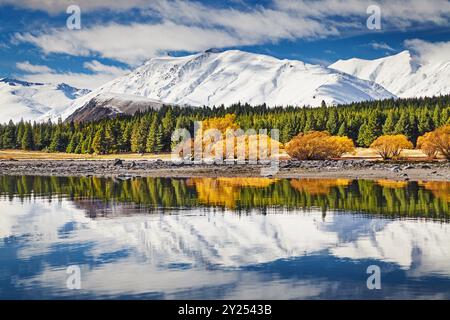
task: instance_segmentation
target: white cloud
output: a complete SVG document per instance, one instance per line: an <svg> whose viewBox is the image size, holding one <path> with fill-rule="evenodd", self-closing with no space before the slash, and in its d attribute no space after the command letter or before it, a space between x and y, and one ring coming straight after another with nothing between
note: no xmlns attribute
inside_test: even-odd
<svg viewBox="0 0 450 320"><path fill-rule="evenodd" d="M25 62L20 62L16 63L16 68L17 68L22 71L24 71L28 73L53 73L53 69L49 68L48 66L42 65L36 65L32 64L28 61L23 61Z"/></svg>
<svg viewBox="0 0 450 320"><path fill-rule="evenodd" d="M96 0L79 0L75 1L65 0L0 0L0 5L12 5L14 6L28 9L45 11L51 14L55 14L65 12L68 6L73 5L78 5L83 11L106 10L125 10L140 7L146 7L151 5L151 1L145 0L128 0L124 1L110 0L104 0L100 1Z"/></svg>
<svg viewBox="0 0 450 320"><path fill-rule="evenodd" d="M54 29L50 33L35 35L28 33L16 35L16 40L31 43L41 48L44 53L62 53L79 56L99 55L103 57L118 60L132 65L136 65L149 58L167 51L176 50L200 51L211 47L223 47L254 43L254 41L236 38L224 31L179 25L169 22L160 24L141 24L121 25L117 24L101 25L76 31L70 31L66 29Z"/></svg>
<svg viewBox="0 0 450 320"><path fill-rule="evenodd" d="M16 35L15 40L21 42L29 42L39 47L46 53L59 53L80 56L99 56L118 60L132 65L136 65L153 56L172 50L199 51L212 47L223 47L253 45L279 41L284 39L317 38L338 35L345 31L368 32L365 25L367 15L366 9L373 1L365 0L302 0L296 1L274 0L267 6L256 5L249 9L240 11L229 7L221 8L208 6L196 1L163 0L145 1L138 0L128 1L102 1L80 0L79 4L83 10L103 9L122 10L139 7L141 13L161 22L122 24L114 23L90 26L78 31L71 31L64 28L52 29L36 33L22 33ZM450 1L436 0L424 2L420 0L402 0L400 1L380 1L382 20L382 26L402 28L406 28L415 23L423 24L432 23L440 25L449 24ZM68 2L46 0L40 1L19 1L18 5L52 11L64 9ZM1 4L9 0L0 0ZM335 19L343 16L347 19Z"/></svg>
<svg viewBox="0 0 450 320"><path fill-rule="evenodd" d="M58 73L50 68L46 70L42 68L39 72L37 69L26 70L20 69L29 73L21 77L22 78L27 81L33 82L56 83L61 83L63 82L78 88L94 89L112 80L129 72L129 70L120 68L115 66L106 65L96 60L84 63L84 68L92 72L93 73L70 72Z"/></svg>
<svg viewBox="0 0 450 320"><path fill-rule="evenodd" d="M418 39L412 39L410 40L406 40L404 44L409 49L414 53L416 58L419 62L423 64L436 62L449 61L450 59L450 42L436 42L432 43Z"/></svg>
<svg viewBox="0 0 450 320"><path fill-rule="evenodd" d="M123 75L125 73L129 71L115 66L114 66L102 64L102 63L96 60L92 60L92 61L84 63L84 68L85 68L96 73L102 73L109 74L117 76Z"/></svg>
<svg viewBox="0 0 450 320"><path fill-rule="evenodd" d="M369 44L370 46L371 47L376 50L385 50L393 52L396 51L396 50L387 44L382 42L378 43L379 42L373 42Z"/></svg>

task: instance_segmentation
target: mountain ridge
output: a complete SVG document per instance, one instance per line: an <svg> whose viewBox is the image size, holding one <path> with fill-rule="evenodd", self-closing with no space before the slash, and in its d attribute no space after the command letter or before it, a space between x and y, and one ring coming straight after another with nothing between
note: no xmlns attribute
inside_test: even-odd
<svg viewBox="0 0 450 320"><path fill-rule="evenodd" d="M413 57L410 51L406 50L397 54L372 60L353 58L345 60L339 60L329 66L331 68L352 75L361 79L372 81L382 86L397 96L402 98L432 96L450 94L450 58L446 61L420 61L417 57Z"/></svg>
<svg viewBox="0 0 450 320"><path fill-rule="evenodd" d="M179 57L166 56L149 59L144 64L128 74L113 80L73 103L63 117L67 117L72 113L83 107L93 99L105 94L130 95L147 98L167 104L198 106L208 106L229 105L240 102L255 105L266 104L270 106L320 106L323 100L329 105L341 104L358 101L391 98L396 97L379 85L369 81L362 80L338 71L296 60L281 60L274 57L235 50L220 51L216 50L208 50L194 55Z"/></svg>

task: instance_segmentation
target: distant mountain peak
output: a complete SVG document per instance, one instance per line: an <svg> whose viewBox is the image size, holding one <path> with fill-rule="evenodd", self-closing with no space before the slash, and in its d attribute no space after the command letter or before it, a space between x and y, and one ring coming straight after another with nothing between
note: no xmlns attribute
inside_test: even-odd
<svg viewBox="0 0 450 320"><path fill-rule="evenodd" d="M228 106L239 102L253 105L284 106L320 106L323 99L327 105L342 104L357 101L391 98L396 97L379 85L319 65L307 64L301 61L291 60L281 60L271 56L236 50L219 50L211 49L193 55L177 57L155 57L133 71L106 84L74 102L64 115L67 117L78 109L84 107L97 96L111 93L156 100L166 104L197 106L214 106L223 105Z"/></svg>
<svg viewBox="0 0 450 320"><path fill-rule="evenodd" d="M410 51L406 50L397 54L372 60L359 59L355 58L346 60L339 60L329 67L363 79L373 81L384 87L391 92L400 97L418 97L450 94L450 63L446 65L445 61L434 61L422 62L418 58L413 56Z"/></svg>
<svg viewBox="0 0 450 320"><path fill-rule="evenodd" d="M204 51L206 53L221 53L225 51L225 50L217 48L211 48Z"/></svg>
<svg viewBox="0 0 450 320"><path fill-rule="evenodd" d="M4 78L0 79L0 82L6 83L11 86L21 85L22 86L41 86L45 84L43 83L34 83L16 79L5 77L7 78Z"/></svg>

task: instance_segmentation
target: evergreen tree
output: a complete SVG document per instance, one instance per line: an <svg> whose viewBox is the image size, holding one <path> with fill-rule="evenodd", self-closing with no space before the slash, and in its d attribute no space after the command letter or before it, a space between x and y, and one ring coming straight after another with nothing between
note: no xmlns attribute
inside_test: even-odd
<svg viewBox="0 0 450 320"><path fill-rule="evenodd" d="M150 126L146 143L146 148L145 152L152 153L156 151L156 142L158 130L158 119L156 115L154 115Z"/></svg>
<svg viewBox="0 0 450 320"><path fill-rule="evenodd" d="M390 135L394 134L395 130L395 122L396 122L394 110L390 110L388 113L387 117L382 129L383 135Z"/></svg>
<svg viewBox="0 0 450 320"><path fill-rule="evenodd" d="M399 119L395 126L394 134L402 134L408 136L409 129L409 121L407 113L404 111L402 111Z"/></svg>
<svg viewBox="0 0 450 320"><path fill-rule="evenodd" d="M338 116L336 109L332 109L329 114L329 116L326 125L326 131L335 136L339 129Z"/></svg>
<svg viewBox="0 0 450 320"><path fill-rule="evenodd" d="M155 138L156 138L154 147L154 151L158 153L163 151L164 145L164 140L163 142L164 136L163 129L162 125L159 125L157 130Z"/></svg>
<svg viewBox="0 0 450 320"><path fill-rule="evenodd" d="M3 148L8 149L12 149L16 147L16 138L15 133L16 131L15 126L12 120L10 120L8 124L4 130L3 139Z"/></svg>
<svg viewBox="0 0 450 320"><path fill-rule="evenodd" d="M141 153L145 152L147 137L149 128L148 117L141 117L140 122L139 120L133 129L131 139L131 151L137 153Z"/></svg>
<svg viewBox="0 0 450 320"><path fill-rule="evenodd" d="M24 150L33 150L34 146L33 135L32 131L32 127L30 123L26 123L28 124L25 124L24 131L22 136L21 147Z"/></svg>
<svg viewBox="0 0 450 320"><path fill-rule="evenodd" d="M49 151L54 152L61 152L65 151L63 135L62 134L61 129L59 126L53 133L51 142L49 147Z"/></svg>
<svg viewBox="0 0 450 320"><path fill-rule="evenodd" d="M100 126L97 130L92 141L92 150L97 154L105 154L107 151L107 145L103 142L105 142L105 132L104 128Z"/></svg>
<svg viewBox="0 0 450 320"><path fill-rule="evenodd" d="M347 128L346 123L347 122L343 121L339 128L337 135L340 136L348 136Z"/></svg>
<svg viewBox="0 0 450 320"><path fill-rule="evenodd" d="M425 109L419 113L418 122L418 129L419 135L423 135L424 133L432 131L433 126L432 125L432 120L428 113L429 112Z"/></svg>

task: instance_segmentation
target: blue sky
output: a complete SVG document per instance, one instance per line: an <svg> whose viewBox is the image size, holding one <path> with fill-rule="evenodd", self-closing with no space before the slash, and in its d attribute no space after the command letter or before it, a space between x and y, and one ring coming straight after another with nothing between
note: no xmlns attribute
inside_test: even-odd
<svg viewBox="0 0 450 320"><path fill-rule="evenodd" d="M31 81L52 82L65 82L78 87L93 88L130 70L152 57L169 53L173 55L183 55L212 48L237 49L266 54L281 58L302 60L306 62L327 65L337 60L355 57L372 59L398 53L406 49L412 50L418 59L431 54L441 53L450 55L450 1L444 0L423 1L419 0L377 1L355 0L232 0L224 1L214 0L192 1L170 0L97 0L60 1L48 0L0 0L0 77L15 77ZM70 15L66 13L67 7L74 4L81 9L81 30L69 30L65 24ZM367 7L376 4L380 10L381 29L369 30L366 24L368 18Z"/></svg>

